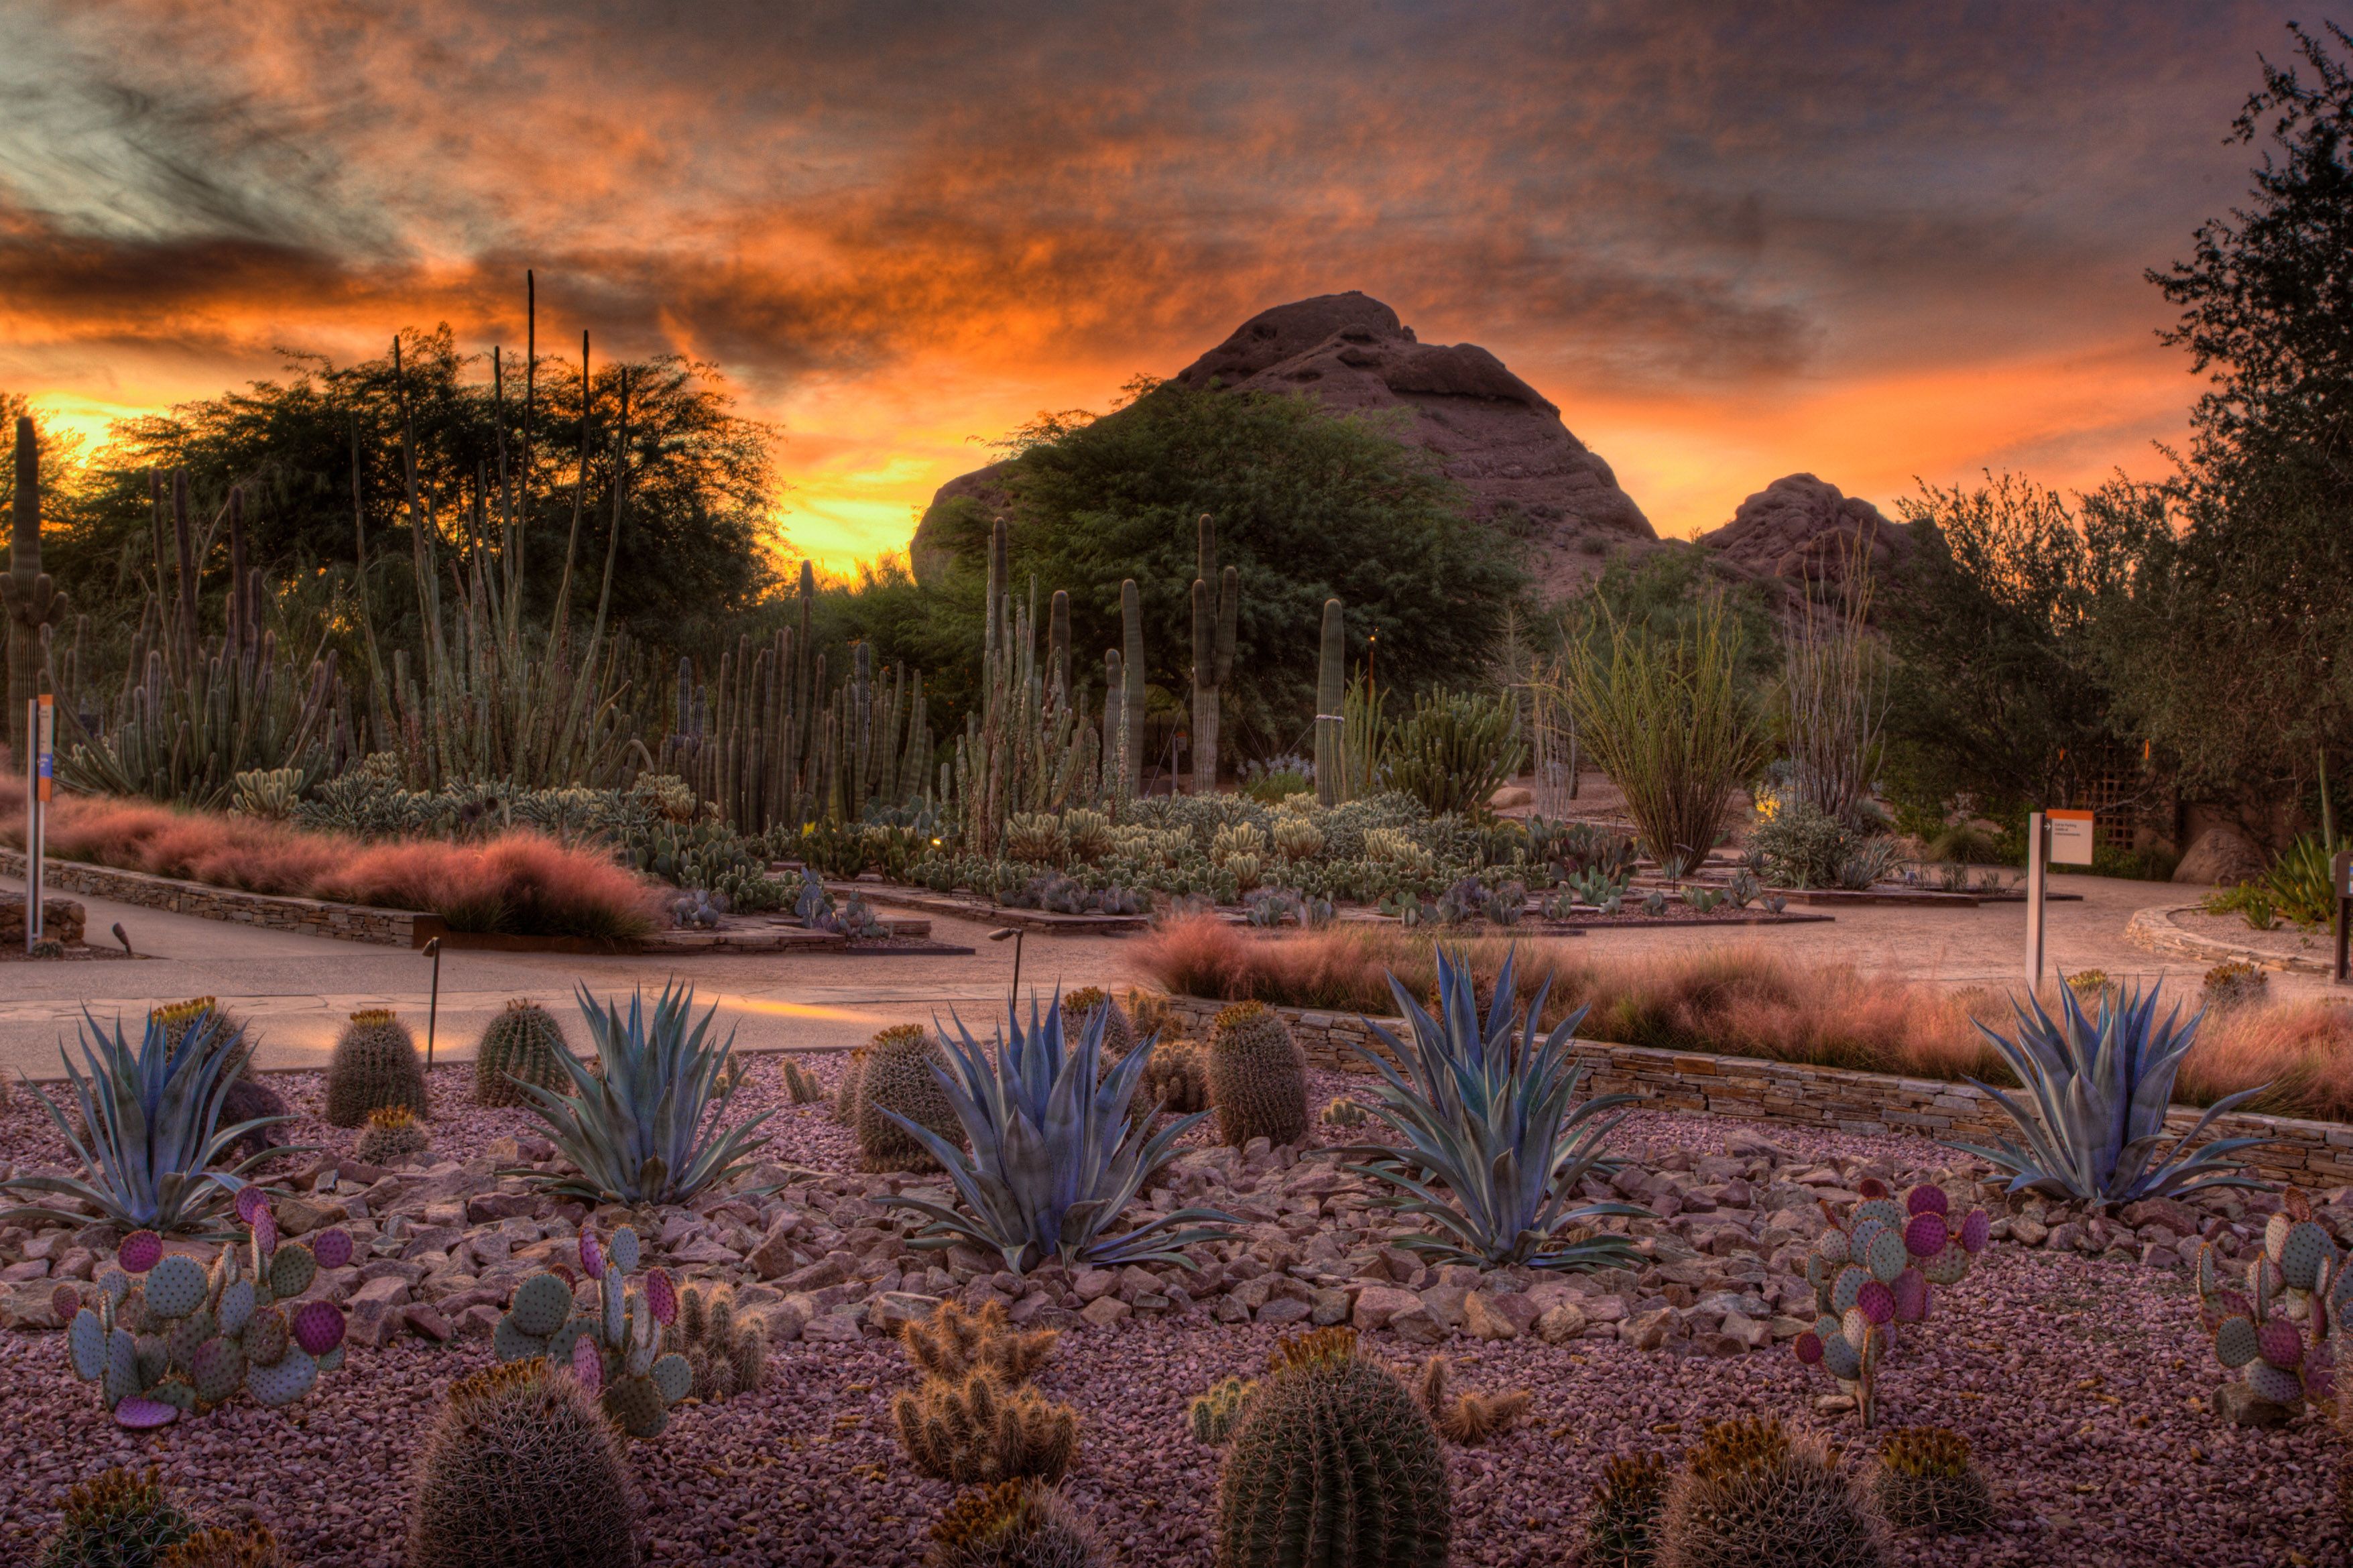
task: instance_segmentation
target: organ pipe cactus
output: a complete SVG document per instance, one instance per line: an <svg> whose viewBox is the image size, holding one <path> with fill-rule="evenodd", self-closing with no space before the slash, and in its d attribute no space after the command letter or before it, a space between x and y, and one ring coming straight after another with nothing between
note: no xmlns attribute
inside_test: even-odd
<svg viewBox="0 0 2353 1568"><path fill-rule="evenodd" d="M1199 795L1215 793L1219 771L1222 687L1229 678L1235 654L1240 592L1238 569L1229 564L1220 575L1217 566L1215 524L1206 512L1198 521L1197 575L1192 585L1192 792Z"/></svg>
<svg viewBox="0 0 2353 1568"><path fill-rule="evenodd" d="M2062 987L2056 1020L2032 997L2014 1006L2019 1026L2014 1039L1978 1025L2017 1076L2031 1104L1971 1078L2012 1119L2024 1141L1990 1147L1956 1143L1951 1147L1989 1160L2011 1174L2010 1191L2031 1188L2062 1198L2111 1206L2155 1196L2177 1197L2220 1187L2261 1187L2261 1183L2234 1173L2234 1155L2269 1141L2249 1137L2216 1139L2184 1153L2217 1117L2267 1091L2267 1084L2226 1096L2208 1107L2196 1124L2160 1153L2176 1076L2196 1037L2202 1012L2182 1025L2178 1007L2160 1023L2155 1017L2161 986L2099 996L2096 1013L2087 1012L2072 988Z"/></svg>
<svg viewBox="0 0 2353 1568"><path fill-rule="evenodd" d="M1355 791L1345 778L1345 752L1342 735L1345 693L1345 639L1342 602L1336 597L1327 597L1323 606L1318 664L1317 705L1314 720L1314 760L1318 805L1329 808L1355 796Z"/></svg>
<svg viewBox="0 0 2353 1568"><path fill-rule="evenodd" d="M343 1308L330 1299L300 1300L322 1268L342 1268L353 1258L352 1238L339 1228L321 1232L308 1244L280 1240L273 1212L262 1189L248 1185L237 1193L237 1214L250 1227L245 1245L226 1247L209 1269L183 1254L165 1255L161 1236L149 1229L124 1237L114 1266L100 1276L95 1304L67 1311L69 1363L79 1378L97 1384L118 1425L146 1429L214 1408L244 1391L264 1406L288 1405L311 1391L320 1375L342 1367L345 1325ZM60 1285L58 1304L64 1309L75 1289Z"/></svg>
<svg viewBox="0 0 2353 1568"><path fill-rule="evenodd" d="M1549 986L1541 987L1525 1011L1517 1006L1513 958L1506 957L1483 1021L1477 1006L1470 965L1440 949L1436 1018L1391 974L1391 992L1409 1026L1409 1041L1370 1025L1383 1050L1356 1047L1381 1079L1369 1113L1397 1131L1398 1143L1356 1145L1343 1152L1367 1163L1349 1167L1388 1185L1387 1205L1428 1222L1434 1229L1399 1238L1397 1244L1433 1262L1586 1269L1611 1265L1632 1256L1627 1237L1595 1231L1596 1222L1609 1217L1647 1217L1649 1210L1620 1202L1575 1203L1588 1174L1608 1175L1620 1166L1602 1148L1623 1117L1604 1114L1634 1100L1630 1095L1600 1096L1573 1104L1582 1074L1570 1049L1581 1008L1539 1040L1535 1031Z"/></svg>
<svg viewBox="0 0 2353 1568"><path fill-rule="evenodd" d="M2291 1186L2266 1227L2263 1247L2236 1279L2210 1242L2200 1247L2196 1270L2201 1323L2211 1338L2217 1357L2226 1368L2237 1372L2256 1398L2294 1408L2308 1399L2326 1405L2334 1398L2334 1363L2339 1331L2353 1312L2353 1267L2312 1215L2309 1200L2301 1190Z"/></svg>
<svg viewBox="0 0 2353 1568"><path fill-rule="evenodd" d="M1990 1221L1981 1207L1956 1217L1944 1189L1926 1183L1909 1188L1898 1201L1874 1178L1862 1184L1862 1198L1841 1226L1834 1218L1818 1239L1806 1262L1807 1278L1817 1290L1819 1319L1792 1342L1800 1363L1822 1366L1855 1398L1863 1426L1875 1422L1878 1372L1888 1352L1892 1325L1924 1321L1930 1314L1934 1287L1952 1285L1966 1276L1976 1256L1988 1245Z"/></svg>
<svg viewBox="0 0 2353 1568"><path fill-rule="evenodd" d="M593 1289L591 1300L580 1301L563 1276L549 1271L523 1279L493 1332L493 1352L502 1363L545 1357L553 1365L570 1367L589 1392L599 1396L608 1419L632 1437L652 1438L665 1430L670 1407L692 1392L695 1372L686 1355L664 1349L668 1331L681 1319L679 1291L663 1269L649 1269L635 1290L627 1280L640 1260L640 1244L634 1229L622 1226L602 1243L592 1229L582 1231L578 1245L579 1271Z"/></svg>
<svg viewBox="0 0 2353 1568"><path fill-rule="evenodd" d="M29 703L38 693L38 675L46 633L65 620L71 610L67 595L58 591L49 574L42 570L37 437L32 419L20 416L16 424L16 450L10 568L0 579L0 612L5 612L7 668L5 728L12 748L17 748ZM19 760L29 769L29 755Z"/></svg>

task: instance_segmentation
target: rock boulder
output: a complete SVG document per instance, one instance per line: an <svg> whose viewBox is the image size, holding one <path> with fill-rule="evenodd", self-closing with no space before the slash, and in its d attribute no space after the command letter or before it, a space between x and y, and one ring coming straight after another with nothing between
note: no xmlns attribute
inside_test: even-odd
<svg viewBox="0 0 2353 1568"><path fill-rule="evenodd" d="M1882 582L1909 560L1915 546L1908 525L1888 521L1873 505L1806 472L1781 477L1743 501L1728 524L1696 537L1695 543L1752 576L1835 583L1842 580L1860 539L1865 542L1874 576Z"/></svg>
<svg viewBox="0 0 2353 1568"><path fill-rule="evenodd" d="M2259 847L2241 829L2220 824L2200 833L2177 867L2171 879L2174 882L2214 886L2233 886L2261 878L2265 872L2267 861Z"/></svg>

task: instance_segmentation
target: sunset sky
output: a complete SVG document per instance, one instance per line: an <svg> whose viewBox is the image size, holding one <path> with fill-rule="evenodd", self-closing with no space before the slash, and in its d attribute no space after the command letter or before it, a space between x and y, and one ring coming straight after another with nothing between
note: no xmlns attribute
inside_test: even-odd
<svg viewBox="0 0 2353 1568"><path fill-rule="evenodd" d="M401 326L450 322L463 344L520 346L523 268L538 269L543 345L594 329L603 354L680 351L717 364L748 412L781 426L779 521L797 548L834 568L901 547L935 485L989 458L985 445L1042 409L1103 408L1134 373L1171 374L1266 305L1353 287L1388 301L1426 342L1478 342L1554 401L1665 534L1713 528L1767 480L1803 468L1887 507L1915 486L2012 468L2063 487L2158 470L2198 388L2186 355L2154 340L2169 313L2141 271L2186 254L2192 227L2242 198L2252 151L2222 141L2266 54L2287 58L2286 7L2191 0L1831 5L1627 0L1059 4L346 0L0 0L0 385L81 429L277 372L279 348L369 357Z"/></svg>

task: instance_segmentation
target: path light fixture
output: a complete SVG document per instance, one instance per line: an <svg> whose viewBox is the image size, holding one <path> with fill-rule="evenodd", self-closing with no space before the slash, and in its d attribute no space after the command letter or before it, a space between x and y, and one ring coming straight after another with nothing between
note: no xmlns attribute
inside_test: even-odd
<svg viewBox="0 0 2353 1568"><path fill-rule="evenodd" d="M112 925L111 933L121 945L127 957L135 957L130 939L122 923L118 921Z"/></svg>
<svg viewBox="0 0 2353 1568"><path fill-rule="evenodd" d="M1014 958L1010 995L1012 1006L1018 1010L1018 983L1023 931L1022 928L1009 926L997 929L987 933L987 941L1001 942L1010 938L1014 942Z"/></svg>

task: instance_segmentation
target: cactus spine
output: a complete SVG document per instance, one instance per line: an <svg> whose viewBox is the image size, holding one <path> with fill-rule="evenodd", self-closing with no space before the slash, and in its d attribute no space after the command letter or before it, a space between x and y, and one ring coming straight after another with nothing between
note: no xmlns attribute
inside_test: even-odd
<svg viewBox="0 0 2353 1568"><path fill-rule="evenodd" d="M1230 675L1238 634L1239 570L1229 564L1220 577L1217 566L1215 528L1210 515L1204 513L1198 521L1197 574L1192 588L1192 679L1193 683L1192 790L1197 795L1215 793L1218 779L1222 686Z"/></svg>
<svg viewBox="0 0 2353 1568"><path fill-rule="evenodd" d="M1214 1023L1207 1075L1222 1142L1238 1147L1261 1135L1276 1145L1301 1143L1309 1131L1303 1061L1281 1016L1262 1004L1249 1000L1223 1009Z"/></svg>
<svg viewBox="0 0 2353 1568"><path fill-rule="evenodd" d="M561 1062L571 1051L560 1022L546 1009L523 998L510 999L503 1012L486 1027L478 1047L474 1085L476 1104L487 1106L520 1105L526 1098L521 1086L526 1084L567 1092L573 1082Z"/></svg>
<svg viewBox="0 0 2353 1568"><path fill-rule="evenodd" d="M1344 778L1343 708L1345 698L1345 645L1343 607L1338 597L1327 597L1324 604L1318 668L1317 703L1314 723L1314 761L1318 804L1328 808L1355 795Z"/></svg>
<svg viewBox="0 0 2353 1568"><path fill-rule="evenodd" d="M332 1126L358 1127L373 1110L400 1106L421 1119L428 1114L422 1065L409 1031L389 1010L371 1009L353 1013L333 1047L326 1077L324 1118Z"/></svg>
<svg viewBox="0 0 2353 1568"><path fill-rule="evenodd" d="M1388 1371L1357 1354L1355 1331L1333 1328L1283 1342L1230 1440L1219 1483L1219 1568L1443 1568L1451 1539L1450 1481L1439 1435L1415 1397Z"/></svg>
<svg viewBox="0 0 2353 1568"><path fill-rule="evenodd" d="M526 1563L627 1568L637 1561L633 1535L639 1509L636 1487L617 1438L593 1398L575 1376L533 1359L480 1371L453 1384L422 1448L408 1535L406 1568L523 1568Z"/></svg>

